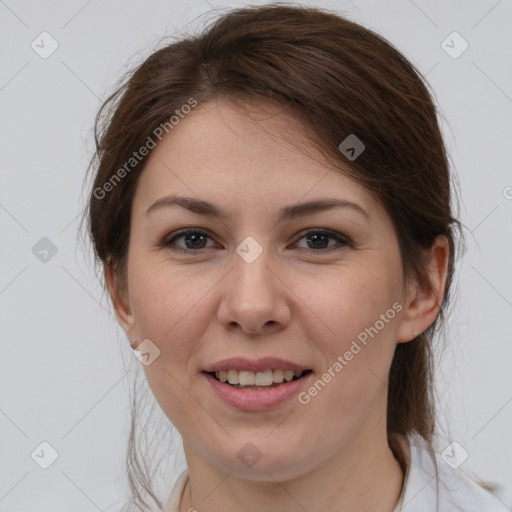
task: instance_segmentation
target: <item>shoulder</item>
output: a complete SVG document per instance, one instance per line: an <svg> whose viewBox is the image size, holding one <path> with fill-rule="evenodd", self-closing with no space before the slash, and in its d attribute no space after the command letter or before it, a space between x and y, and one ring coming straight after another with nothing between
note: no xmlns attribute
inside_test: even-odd
<svg viewBox="0 0 512 512"><path fill-rule="evenodd" d="M454 469L445 461L439 453L432 454L428 449L425 441L419 436L408 437L410 449L410 460L403 498L402 507L402 512L430 512L434 511L451 512L511 512L509 508L494 495L482 487L462 470L461 467Z"/></svg>

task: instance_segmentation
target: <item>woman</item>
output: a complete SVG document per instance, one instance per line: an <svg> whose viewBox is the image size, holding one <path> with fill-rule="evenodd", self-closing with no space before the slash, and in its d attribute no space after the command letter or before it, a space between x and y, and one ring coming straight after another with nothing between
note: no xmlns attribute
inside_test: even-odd
<svg viewBox="0 0 512 512"><path fill-rule="evenodd" d="M377 34L325 10L278 4L234 10L217 20L199 36L182 39L152 54L106 102L98 117L97 150L88 213L90 233L118 319L142 362L147 381L162 411L182 435L187 467L163 504L146 481L131 480L140 510L150 509L140 493L141 486L165 512L245 510L415 512L459 510L497 512L509 509L434 452L435 414L432 393L431 343L447 304L454 268L454 240L459 224L452 213L449 166L432 99L418 72L395 48Z"/></svg>

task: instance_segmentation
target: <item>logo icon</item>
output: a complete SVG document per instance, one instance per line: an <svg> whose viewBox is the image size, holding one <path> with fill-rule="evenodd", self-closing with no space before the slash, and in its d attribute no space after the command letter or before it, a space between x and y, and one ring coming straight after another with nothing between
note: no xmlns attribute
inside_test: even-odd
<svg viewBox="0 0 512 512"><path fill-rule="evenodd" d="M47 32L43 31L32 41L31 46L32 48L41 58L46 59L48 58L58 49L59 45L57 41Z"/></svg>
<svg viewBox="0 0 512 512"><path fill-rule="evenodd" d="M47 469L58 459L59 455L57 451L47 442L43 442L35 448L31 454L31 458L43 469Z"/></svg>
<svg viewBox="0 0 512 512"><path fill-rule="evenodd" d="M468 453L458 442L454 441L444 449L441 455L447 464L454 469L459 467L468 459L469 455Z"/></svg>
<svg viewBox="0 0 512 512"><path fill-rule="evenodd" d="M52 241L46 237L42 237L32 248L32 253L43 263L47 263L57 253L58 249L56 245Z"/></svg>
<svg viewBox="0 0 512 512"><path fill-rule="evenodd" d="M237 456L240 461L249 468L251 468L262 458L262 453L252 442L248 442L238 451Z"/></svg>
<svg viewBox="0 0 512 512"><path fill-rule="evenodd" d="M133 352L136 358L141 361L144 366L148 366L152 364L160 355L160 350L150 339L146 339L141 342Z"/></svg>
<svg viewBox="0 0 512 512"><path fill-rule="evenodd" d="M247 263L251 263L255 261L263 251L263 249L253 237L247 236L238 246L236 251Z"/></svg>
<svg viewBox="0 0 512 512"><path fill-rule="evenodd" d="M364 143L354 134L350 134L339 144L338 148L343 155L350 161L356 160L365 149Z"/></svg>
<svg viewBox="0 0 512 512"><path fill-rule="evenodd" d="M441 44L441 48L453 59L457 59L466 51L469 46L468 42L462 37L460 33L453 31L443 40Z"/></svg>

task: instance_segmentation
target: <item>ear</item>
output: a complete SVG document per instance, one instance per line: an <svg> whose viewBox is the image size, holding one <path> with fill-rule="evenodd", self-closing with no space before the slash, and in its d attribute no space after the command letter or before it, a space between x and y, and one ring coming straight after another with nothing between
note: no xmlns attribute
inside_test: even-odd
<svg viewBox="0 0 512 512"><path fill-rule="evenodd" d="M431 292L423 285L414 280L408 281L407 297L398 332L398 343L408 342L415 338L429 327L435 320L440 310L445 292L449 254L449 242L445 235L438 235L431 248L427 251L428 259L427 268L432 287Z"/></svg>
<svg viewBox="0 0 512 512"><path fill-rule="evenodd" d="M119 323L125 332L129 339L132 347L134 350L138 343L136 334L134 318L131 308L130 302L128 298L127 286L122 286L118 278L115 266L106 262L104 265L104 272L107 288L115 310L116 316Z"/></svg>

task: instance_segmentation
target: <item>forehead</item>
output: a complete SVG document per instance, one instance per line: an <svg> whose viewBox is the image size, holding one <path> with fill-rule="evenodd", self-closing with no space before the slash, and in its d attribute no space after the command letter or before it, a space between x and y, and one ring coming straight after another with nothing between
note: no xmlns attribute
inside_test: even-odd
<svg viewBox="0 0 512 512"><path fill-rule="evenodd" d="M309 140L310 130L281 105L273 105L266 102L252 104L242 110L233 104L223 101L215 101L200 105L194 109L172 129L152 151L140 178L136 195L137 206L146 207L160 197L168 193L197 197L201 199L224 204L238 203L241 207L261 209L272 203L289 203L316 198L320 196L354 200L366 209L378 207L369 191L334 167Z"/></svg>

